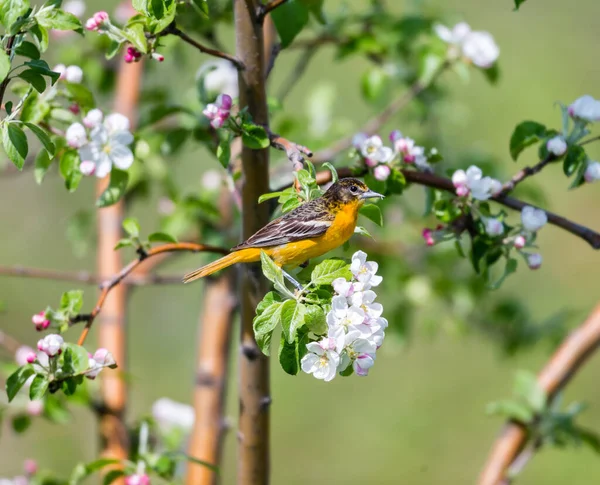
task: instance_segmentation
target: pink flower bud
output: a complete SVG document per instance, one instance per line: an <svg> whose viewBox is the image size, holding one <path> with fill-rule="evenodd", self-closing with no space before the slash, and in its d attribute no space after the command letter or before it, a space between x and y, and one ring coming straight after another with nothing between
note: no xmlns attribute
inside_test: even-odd
<svg viewBox="0 0 600 485"><path fill-rule="evenodd" d="M37 355L35 352L31 351L26 355L26 359L27 363L34 363L37 359Z"/></svg>
<svg viewBox="0 0 600 485"><path fill-rule="evenodd" d="M79 169L82 174L88 176L94 175L94 174L96 170L96 165L93 161L85 160L80 163Z"/></svg>
<svg viewBox="0 0 600 485"><path fill-rule="evenodd" d="M410 163L408 164L414 163L415 159L415 156L411 154L406 154L403 157L403 161L406 163Z"/></svg>
<svg viewBox="0 0 600 485"><path fill-rule="evenodd" d="M51 69L55 72L57 72L60 74L59 79L60 80L61 80L65 79L66 75L66 66L63 64L59 64L55 66Z"/></svg>
<svg viewBox="0 0 600 485"><path fill-rule="evenodd" d="M157 61L159 62L163 62L165 58L164 57L163 55L156 52L152 53L152 58Z"/></svg>
<svg viewBox="0 0 600 485"><path fill-rule="evenodd" d="M398 130L394 130L390 133L389 138L389 140L394 144L396 144L394 143L402 138L402 133Z"/></svg>
<svg viewBox="0 0 600 485"><path fill-rule="evenodd" d="M105 11L97 11L93 16L93 18L98 26L100 26L109 19L109 14Z"/></svg>
<svg viewBox="0 0 600 485"><path fill-rule="evenodd" d="M94 353L93 358L98 364L106 366L111 366L117 364L111 352L104 348L100 348Z"/></svg>
<svg viewBox="0 0 600 485"><path fill-rule="evenodd" d="M373 168L371 167L376 167L378 163L376 160L369 158L365 158L364 160L367 167Z"/></svg>
<svg viewBox="0 0 600 485"><path fill-rule="evenodd" d="M435 240L433 238L433 231L428 228L424 228L422 232L422 236L427 246L432 246L435 244Z"/></svg>
<svg viewBox="0 0 600 485"><path fill-rule="evenodd" d="M213 128L217 129L221 128L224 123L225 120L222 117L218 116L211 120L210 124Z"/></svg>
<svg viewBox="0 0 600 485"><path fill-rule="evenodd" d="M542 263L542 255L538 253L532 253L527 256L527 262L530 269L534 270L540 268Z"/></svg>
<svg viewBox="0 0 600 485"><path fill-rule="evenodd" d="M74 114L77 115L80 113L80 108L78 104L74 103L69 106L69 111Z"/></svg>
<svg viewBox="0 0 600 485"><path fill-rule="evenodd" d="M45 317L46 311L42 311L32 316L32 323L34 324L37 331L41 331L47 329L50 325L50 321Z"/></svg>
<svg viewBox="0 0 600 485"><path fill-rule="evenodd" d="M28 363L28 358L31 353L35 354L32 348L28 346L24 345L18 348L15 353L15 362L20 366L22 366Z"/></svg>
<svg viewBox="0 0 600 485"><path fill-rule="evenodd" d="M380 181L385 181L390 176L391 172L390 166L382 164L375 167L373 174L375 178L376 179Z"/></svg>
<svg viewBox="0 0 600 485"><path fill-rule="evenodd" d="M519 235L515 237L514 242L514 247L518 249L522 249L526 244L526 240L524 236L523 235Z"/></svg>
<svg viewBox="0 0 600 485"><path fill-rule="evenodd" d="M149 477L145 474L135 474L133 475L127 476L125 479L125 484L128 485L150 485L150 481Z"/></svg>
<svg viewBox="0 0 600 485"><path fill-rule="evenodd" d="M98 29L98 25L95 19L93 17L88 19L87 20L85 23L85 28L90 31L94 31Z"/></svg>
<svg viewBox="0 0 600 485"><path fill-rule="evenodd" d="M462 197L464 197L468 195L469 193L469 188L468 190L467 186L461 185L456 188L456 192L457 196Z"/></svg>
<svg viewBox="0 0 600 485"><path fill-rule="evenodd" d="M215 104L223 110L228 111L231 109L232 105L232 97L226 94L220 94L217 98Z"/></svg>
<svg viewBox="0 0 600 485"><path fill-rule="evenodd" d="M29 401L26 406L27 414L31 416L38 416L42 414L44 407L43 401L39 400L32 400L34 401Z"/></svg>
<svg viewBox="0 0 600 485"><path fill-rule="evenodd" d="M127 63L132 63L135 59L135 58L132 54L126 53L124 56L124 61Z"/></svg>
<svg viewBox="0 0 600 485"><path fill-rule="evenodd" d="M26 474L26 475L31 476L36 474L38 470L38 466L35 460L30 459L26 459L24 463L24 470Z"/></svg>

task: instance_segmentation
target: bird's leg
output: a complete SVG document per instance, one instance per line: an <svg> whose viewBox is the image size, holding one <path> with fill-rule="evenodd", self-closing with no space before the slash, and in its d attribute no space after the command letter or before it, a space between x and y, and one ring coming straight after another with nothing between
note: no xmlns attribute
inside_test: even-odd
<svg viewBox="0 0 600 485"><path fill-rule="evenodd" d="M282 268L282 273L285 278L286 279L294 285L297 290L302 291L303 291L303 289L302 285L289 274L284 270Z"/></svg>
<svg viewBox="0 0 600 485"><path fill-rule="evenodd" d="M304 261L302 264L298 265L302 268L304 268L308 267L309 264L309 260Z"/></svg>

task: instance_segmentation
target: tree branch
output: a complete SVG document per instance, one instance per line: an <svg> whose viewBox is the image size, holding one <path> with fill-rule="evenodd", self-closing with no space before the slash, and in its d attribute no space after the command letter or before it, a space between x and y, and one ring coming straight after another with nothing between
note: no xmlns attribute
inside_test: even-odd
<svg viewBox="0 0 600 485"><path fill-rule="evenodd" d="M255 341L252 323L257 305L268 289L267 282L263 276L259 264L242 266L240 288L241 322L239 391L240 407L238 430L238 485L262 485L269 482L269 408L270 399L269 360L260 350ZM239 75L240 108L247 108L255 123L268 127L268 113L265 80L264 44L262 26L256 15L258 5L256 0L234 0L234 23L236 34L236 53L246 67ZM269 190L269 149L253 150L244 146L242 150L242 235L245 239L269 222L269 212L266 204L258 204L258 197Z"/></svg>
<svg viewBox="0 0 600 485"><path fill-rule="evenodd" d="M201 52L212 56L228 60L239 70L244 69L244 64L237 58L229 54L216 49L211 48L201 44L183 32L173 23L164 30L165 34L170 34L178 36L184 41L197 49Z"/></svg>
<svg viewBox="0 0 600 485"><path fill-rule="evenodd" d="M286 0L272 0L268 3L263 5L261 3L257 8L257 18L259 22L263 22L264 18L270 13L274 10L282 5L288 1Z"/></svg>
<svg viewBox="0 0 600 485"><path fill-rule="evenodd" d="M5 93L8 85L11 79L8 75L0 84L0 107L5 108L3 102ZM9 58L11 57L12 49L14 43L16 38L17 37L13 35L8 38L6 47L5 51Z"/></svg>
<svg viewBox="0 0 600 485"><path fill-rule="evenodd" d="M562 344L539 374L537 379L538 383L545 391L549 400L566 385L578 370L600 345L600 305L598 305L583 324L566 338ZM478 485L500 485L504 483L505 475L507 471L527 442L527 431L520 425L514 422L508 422L499 438L494 443L486 464L479 478Z"/></svg>
<svg viewBox="0 0 600 485"><path fill-rule="evenodd" d="M382 112L371 119L357 131L369 135L373 135L379 131L385 124L389 120L396 114L406 107L409 103L431 85L450 66L450 62L444 62L431 77L427 83L423 83L419 81L415 82L407 91L397 98L387 107ZM351 147L352 143L353 135L348 137L340 139L328 148L316 152L312 160L316 164L326 162L331 160L336 157L339 153Z"/></svg>
<svg viewBox="0 0 600 485"><path fill-rule="evenodd" d="M237 301L235 294L235 277L237 273L235 269L228 271L216 279L207 278L204 291L202 315L199 320L198 350L194 396L195 419L187 454L212 464L219 465L222 451L223 439L227 426L224 418L225 396L227 388L227 380L231 334ZM190 463L187 468L186 483L190 485L204 484L202 485L216 484L218 478L214 471L203 465Z"/></svg>
<svg viewBox="0 0 600 485"><path fill-rule="evenodd" d="M498 196L505 195L513 191L516 186L521 182L527 178L540 172L543 168L556 159L556 157L549 153L545 158L541 160L535 165L531 167L525 167L518 172L507 182L503 184L502 189Z"/></svg>
<svg viewBox="0 0 600 485"><path fill-rule="evenodd" d="M303 166L304 159L303 155L310 157L313 157L313 152L306 147L295 143L269 131L269 137L271 145L274 148L285 152L288 158L293 165L295 170L300 170Z"/></svg>
<svg viewBox="0 0 600 485"><path fill-rule="evenodd" d="M91 327L95 319L101 311L107 297L111 290L121 283L132 272L145 261L157 255L169 252L209 252L221 254L229 254L229 249L196 243L183 242L166 244L152 248L145 254L130 262L111 278L100 284L101 292L94 309L91 313L74 317L73 324L85 321L86 325L79 339L78 344L83 345Z"/></svg>
<svg viewBox="0 0 600 485"><path fill-rule="evenodd" d="M600 249L600 234L582 225L576 223L564 217L544 209L549 223L562 229L584 240L594 249ZM446 191L448 192L455 193L455 188L450 179L429 173L405 169L401 170L407 181L413 183ZM497 195L489 199L514 210L520 211L526 206L533 206L533 205L518 199L504 195ZM354 170L347 167L342 167L337 170L339 177L362 176L367 173L366 168ZM322 171L317 173L317 184L323 184L330 182L332 178L330 171ZM292 182L277 189L279 191L291 186Z"/></svg>

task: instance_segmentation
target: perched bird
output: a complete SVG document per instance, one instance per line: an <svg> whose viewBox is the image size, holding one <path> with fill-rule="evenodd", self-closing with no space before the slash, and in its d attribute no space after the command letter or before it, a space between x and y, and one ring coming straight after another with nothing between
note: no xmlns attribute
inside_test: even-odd
<svg viewBox="0 0 600 485"><path fill-rule="evenodd" d="M344 244L353 234L356 226L359 209L367 198L383 198L383 195L370 190L362 181L354 178L344 178L335 183L320 197L307 202L286 214L272 221L242 243L231 249L231 253L184 276L184 284L193 281L237 263L259 262L262 250L279 266L297 266L311 259L322 255ZM284 272L288 279L298 286L297 282Z"/></svg>

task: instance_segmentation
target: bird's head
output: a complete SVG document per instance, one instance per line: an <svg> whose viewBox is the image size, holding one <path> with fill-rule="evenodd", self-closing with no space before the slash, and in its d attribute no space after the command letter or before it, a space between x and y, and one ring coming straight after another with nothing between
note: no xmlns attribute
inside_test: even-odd
<svg viewBox="0 0 600 485"><path fill-rule="evenodd" d="M369 189L369 187L363 182L355 178L343 178L334 183L326 192L325 196L336 202L343 203L347 203L356 202L362 205L366 199L373 198L384 198L384 196Z"/></svg>

